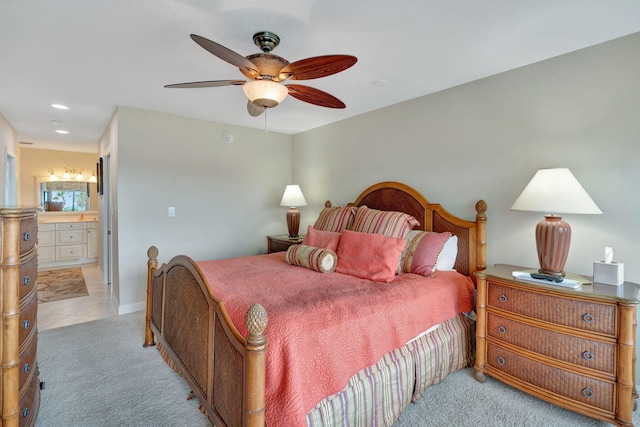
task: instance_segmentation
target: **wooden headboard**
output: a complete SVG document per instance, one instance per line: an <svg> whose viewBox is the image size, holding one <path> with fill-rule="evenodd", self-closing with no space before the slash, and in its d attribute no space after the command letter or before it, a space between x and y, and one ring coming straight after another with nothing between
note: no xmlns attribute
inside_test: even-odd
<svg viewBox="0 0 640 427"><path fill-rule="evenodd" d="M454 268L460 273L470 276L475 283L475 277L474 272L484 270L486 266L486 218L487 205L484 200L480 200L475 204L476 214L475 221L464 220L451 214L439 204L430 203L421 193L409 186L398 182L381 182L366 189L350 206L361 206L365 205L370 208L389 211L400 211L414 216L420 223L419 229L427 231L440 232L448 231L458 237L458 254Z"/></svg>

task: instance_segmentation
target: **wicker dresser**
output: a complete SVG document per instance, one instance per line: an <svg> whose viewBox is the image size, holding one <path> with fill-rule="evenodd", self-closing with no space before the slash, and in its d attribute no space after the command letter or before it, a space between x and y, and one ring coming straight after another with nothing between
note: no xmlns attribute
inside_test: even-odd
<svg viewBox="0 0 640 427"><path fill-rule="evenodd" d="M512 277L512 271L524 269L516 266L498 265L477 274L478 295L477 301L476 350L475 378L483 383L486 374L530 394L573 411L621 426L632 426L632 413L637 395L635 388L635 348L636 308L639 285L627 282L621 287L597 284L583 285L578 290L518 280Z"/></svg>
<svg viewBox="0 0 640 427"><path fill-rule="evenodd" d="M0 370L1 382L0 386L1 420L2 426L30 426L35 424L40 401L40 386L36 364L37 334L36 324L37 316L37 213L40 208L10 208L2 207L0 211L0 228L2 232L0 293L2 314L0 331L1 363Z"/></svg>

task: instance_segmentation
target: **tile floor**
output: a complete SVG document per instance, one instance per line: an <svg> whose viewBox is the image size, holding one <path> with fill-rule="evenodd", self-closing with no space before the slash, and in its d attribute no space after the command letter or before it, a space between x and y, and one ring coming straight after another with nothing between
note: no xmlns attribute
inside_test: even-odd
<svg viewBox="0 0 640 427"><path fill-rule="evenodd" d="M81 266L89 295L57 301L42 303L38 305L38 330L42 331L45 330L104 318L118 315L111 301L111 286L103 284L102 277L97 265Z"/></svg>

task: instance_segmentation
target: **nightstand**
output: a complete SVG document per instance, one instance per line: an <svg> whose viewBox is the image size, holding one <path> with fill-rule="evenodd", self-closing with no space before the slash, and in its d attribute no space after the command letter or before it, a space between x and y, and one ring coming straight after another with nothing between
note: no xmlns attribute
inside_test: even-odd
<svg viewBox="0 0 640 427"><path fill-rule="evenodd" d="M287 235L272 235L267 237L267 253L271 253L275 252L286 251L291 246L296 244L300 244L303 242L305 235L300 235L296 238L291 238Z"/></svg>
<svg viewBox="0 0 640 427"><path fill-rule="evenodd" d="M525 268L511 265L498 265L477 273L477 306L475 379L483 383L487 374L522 391L567 409L620 426L632 426L632 414L637 396L635 389L635 354L636 310L640 285L626 281L621 287L593 283L574 289L514 279L511 272Z"/></svg>

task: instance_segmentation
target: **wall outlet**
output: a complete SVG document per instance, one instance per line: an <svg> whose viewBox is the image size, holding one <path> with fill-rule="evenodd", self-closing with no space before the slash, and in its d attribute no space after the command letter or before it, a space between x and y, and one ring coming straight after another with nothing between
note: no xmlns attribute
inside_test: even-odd
<svg viewBox="0 0 640 427"><path fill-rule="evenodd" d="M168 216L171 217L175 217L176 211L175 212L175 207L168 207Z"/></svg>

